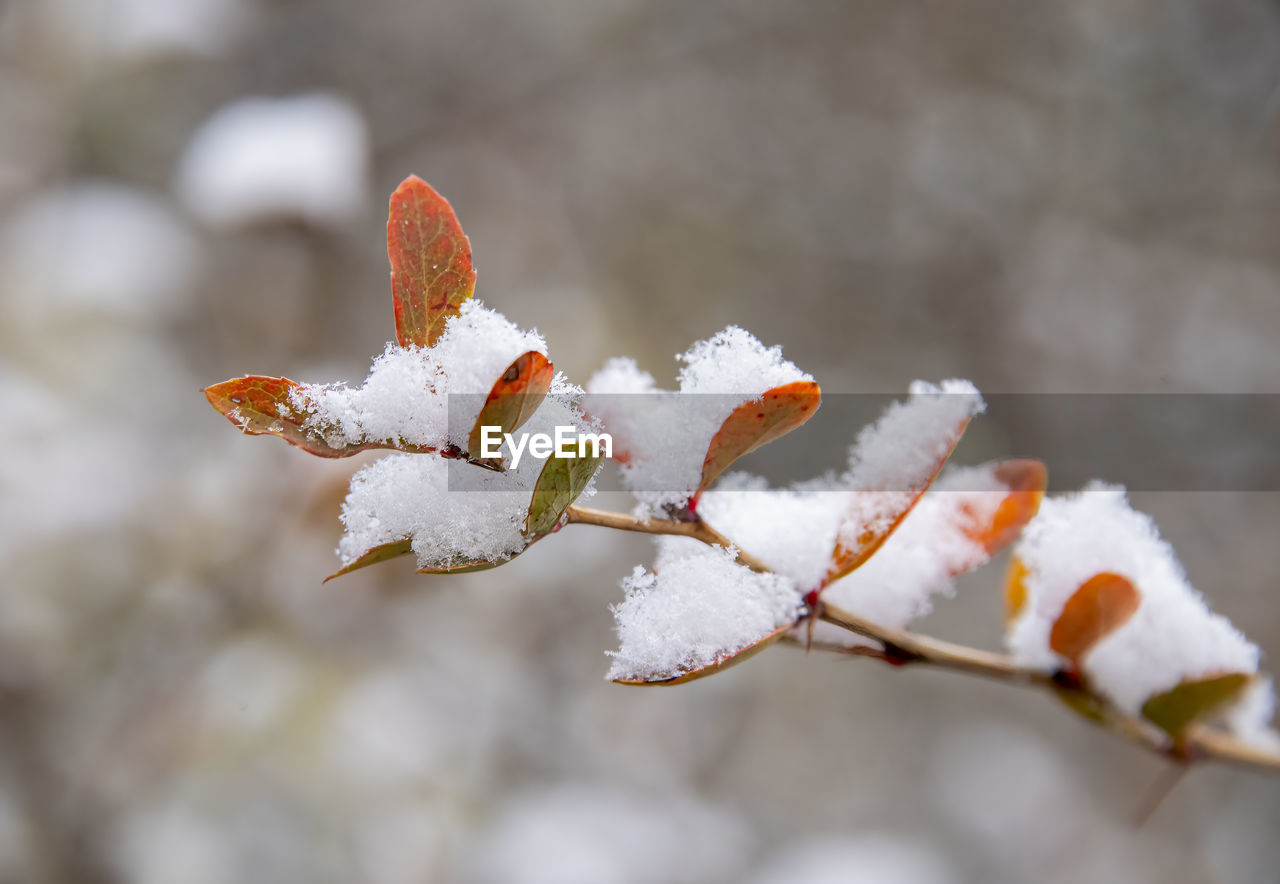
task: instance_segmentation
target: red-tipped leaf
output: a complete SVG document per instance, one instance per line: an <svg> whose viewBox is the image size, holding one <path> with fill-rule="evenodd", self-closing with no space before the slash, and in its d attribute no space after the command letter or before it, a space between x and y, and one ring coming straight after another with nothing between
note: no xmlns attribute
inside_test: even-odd
<svg viewBox="0 0 1280 884"><path fill-rule="evenodd" d="M483 427L497 427L499 433L512 433L528 420L543 401L550 387L554 374L553 365L544 355L536 351L528 351L515 359L491 389L470 433L468 451L472 458L481 458L481 436Z"/></svg>
<svg viewBox="0 0 1280 884"><path fill-rule="evenodd" d="M831 569L825 582L829 584L857 569L878 550L899 525L940 473L968 425L969 417L964 417L938 446L938 455L900 488L856 490L833 551Z"/></svg>
<svg viewBox="0 0 1280 884"><path fill-rule="evenodd" d="M778 438L805 423L818 409L821 399L819 384L811 381L800 381L768 389L759 399L744 403L736 408L723 423L711 441L704 459L699 491L707 488L737 459Z"/></svg>
<svg viewBox="0 0 1280 884"><path fill-rule="evenodd" d="M391 196L387 229L387 243L391 272L397 339L401 346L431 346L442 333L447 317L458 314L461 305L474 292L475 280L470 243L449 203L428 184L417 176L408 176Z"/></svg>
<svg viewBox="0 0 1280 884"><path fill-rule="evenodd" d="M1041 461L1029 459L1014 459L997 464L993 471L995 478L1009 490L989 520L974 522L968 533L973 540L983 546L988 555L994 555L1018 537L1026 525L1037 513L1047 487L1047 469Z"/></svg>
<svg viewBox="0 0 1280 884"><path fill-rule="evenodd" d="M276 436L313 455L332 458L347 457L368 449L391 449L415 453L433 453L434 448L393 440L336 445L330 445L321 429L306 425L309 414L293 405L292 394L302 386L287 378L259 376L245 376L210 386L203 391L211 406L247 434Z"/></svg>

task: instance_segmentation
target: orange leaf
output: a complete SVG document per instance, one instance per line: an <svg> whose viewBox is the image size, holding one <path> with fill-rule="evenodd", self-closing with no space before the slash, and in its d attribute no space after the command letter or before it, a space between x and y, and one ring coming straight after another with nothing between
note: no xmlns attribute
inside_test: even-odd
<svg viewBox="0 0 1280 884"><path fill-rule="evenodd" d="M475 280L470 243L449 203L422 179L411 175L402 182L390 198L387 232L388 257L390 261L397 339L401 346L432 346L443 331L447 318L458 313L461 305L474 292Z"/></svg>
<svg viewBox="0 0 1280 884"><path fill-rule="evenodd" d="M650 679L614 679L614 683L641 686L668 686L687 682L715 674L748 659L773 644L791 629L794 624L787 624L739 650L723 654L713 662L700 668L663 677L657 677Z"/></svg>
<svg viewBox="0 0 1280 884"><path fill-rule="evenodd" d="M1015 555L1010 561L1005 584L1005 621L1007 626L1017 619L1025 606L1028 595L1026 580L1029 572L1025 564Z"/></svg>
<svg viewBox="0 0 1280 884"><path fill-rule="evenodd" d="M1050 635L1050 648L1078 668L1084 656L1101 640L1126 623L1138 609L1141 601L1140 593L1128 579L1118 574L1103 572L1089 579L1068 599L1061 614L1053 625Z"/></svg>
<svg viewBox="0 0 1280 884"><path fill-rule="evenodd" d="M811 381L800 381L768 389L759 399L743 403L728 416L710 442L704 460L699 491L709 487L733 461L778 438L806 422L816 411L820 404L821 395L819 385Z"/></svg>
<svg viewBox="0 0 1280 884"><path fill-rule="evenodd" d="M212 406L248 435L274 435L309 453L323 457L347 457L365 450L384 448L416 453L434 452L435 448L392 440L337 446L330 445L318 429L305 426L308 414L295 408L289 397L302 386L290 379L260 376L245 376L210 386L203 391Z"/></svg>
<svg viewBox="0 0 1280 884"><path fill-rule="evenodd" d="M494 385L480 411L469 438L469 453L473 458L479 456L481 449L481 429L485 426L499 427L502 433L512 433L529 419L543 401L550 387L555 369L544 355L536 351L528 351L515 359Z"/></svg>
<svg viewBox="0 0 1280 884"><path fill-rule="evenodd" d="M970 418L965 417L957 426L928 471L921 473L910 488L854 491L855 501L840 530L832 559L833 563L824 584L829 584L850 573L860 566L878 550L898 526L937 477L966 429ZM856 519L863 527L851 544L845 541L850 519Z"/></svg>
<svg viewBox="0 0 1280 884"><path fill-rule="evenodd" d="M1037 512L1047 486L1047 470L1041 461L1026 459L1016 459L999 463L994 470L995 478L1009 489L1009 494L1002 500L990 521L968 532L970 537L984 548L989 555L994 555L1018 537L1025 526Z"/></svg>

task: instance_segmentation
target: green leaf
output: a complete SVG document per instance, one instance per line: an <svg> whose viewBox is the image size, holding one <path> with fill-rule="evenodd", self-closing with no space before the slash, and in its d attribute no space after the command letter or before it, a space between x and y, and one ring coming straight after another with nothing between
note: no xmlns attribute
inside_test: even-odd
<svg viewBox="0 0 1280 884"><path fill-rule="evenodd" d="M736 651L727 652L708 665L696 669L670 675L666 677L657 677L649 679L614 679L614 683L639 686L670 686L695 680L715 674L747 660L773 644L791 629L793 625L789 623L764 636L760 639Z"/></svg>
<svg viewBox="0 0 1280 884"><path fill-rule="evenodd" d="M210 386L203 391L211 406L247 434L276 436L313 455L332 458L347 457L369 449L391 449L413 453L430 453L437 449L396 440L390 440L338 446L330 445L318 429L305 426L309 414L291 404L291 394L302 386L291 379L261 376L245 376Z"/></svg>
<svg viewBox="0 0 1280 884"><path fill-rule="evenodd" d="M324 582L343 576L361 568L404 555L412 552L412 541L407 538L373 547L362 555L327 577Z"/></svg>
<svg viewBox="0 0 1280 884"><path fill-rule="evenodd" d="M1152 697L1142 707L1142 715L1168 733L1175 739L1179 739L1190 724L1205 718L1236 699L1253 678L1247 673L1229 673L1204 679L1184 681L1170 690Z"/></svg>
<svg viewBox="0 0 1280 884"><path fill-rule="evenodd" d="M536 351L529 351L516 358L493 386L470 433L468 451L471 458L480 458L482 426L499 427L502 433L512 433L530 418L545 398L554 376L554 368L544 355Z"/></svg>
<svg viewBox="0 0 1280 884"><path fill-rule="evenodd" d="M707 488L737 459L778 438L803 424L816 413L821 401L820 385L811 381L801 381L772 388L763 393L759 399L744 403L736 408L722 424L709 444L704 460L699 491Z"/></svg>
<svg viewBox="0 0 1280 884"><path fill-rule="evenodd" d="M1100 641L1125 624L1137 611L1141 602L1141 595L1132 582L1118 574L1105 572L1093 576L1079 587L1068 600L1050 632L1050 648L1068 660L1078 669L1083 658Z"/></svg>
<svg viewBox="0 0 1280 884"><path fill-rule="evenodd" d="M423 180L411 175L403 181L391 196L387 229L387 243L391 272L397 339L401 346L431 347L442 333L447 318L458 313L462 303L472 295L475 285L471 246L450 204Z"/></svg>
<svg viewBox="0 0 1280 884"><path fill-rule="evenodd" d="M1060 700L1078 714L1092 722L1105 725L1112 720L1112 713L1103 701L1077 688L1054 685L1053 690Z"/></svg>
<svg viewBox="0 0 1280 884"><path fill-rule="evenodd" d="M544 535L554 530L564 512L583 491L599 466L601 458L589 454L585 457L563 458L554 456L547 459L533 490L525 527L526 535Z"/></svg>

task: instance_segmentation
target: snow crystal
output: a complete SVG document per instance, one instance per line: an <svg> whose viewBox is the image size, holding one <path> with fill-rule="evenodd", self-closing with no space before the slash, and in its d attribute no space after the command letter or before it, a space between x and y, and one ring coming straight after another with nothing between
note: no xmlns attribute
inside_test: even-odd
<svg viewBox="0 0 1280 884"><path fill-rule="evenodd" d="M432 348L403 348L391 343L374 361L369 376L358 390L339 385L303 385L290 396L292 406L309 414L306 425L320 431L332 446L373 441L398 440L422 446L442 447L449 442L466 451L470 433L488 392L515 358L531 349L546 354L545 341L535 332L522 331L504 317L473 298L463 303L460 314L448 318L444 332ZM563 382L553 390L558 396L572 392Z"/></svg>
<svg viewBox="0 0 1280 884"><path fill-rule="evenodd" d="M812 381L813 377L783 358L780 346L767 348L755 337L740 327L729 326L710 338L697 342L684 354L676 357L685 364L679 375L680 392L691 394L722 394L743 395L746 402L773 387L800 381Z"/></svg>
<svg viewBox="0 0 1280 884"><path fill-rule="evenodd" d="M1224 723L1231 732L1246 743L1275 752L1280 752L1280 735L1271 726L1275 704L1274 687L1271 678L1255 677L1236 702L1227 709L1223 715Z"/></svg>
<svg viewBox="0 0 1280 884"><path fill-rule="evenodd" d="M298 217L319 225L337 226L364 208L368 161L368 141L363 118L348 102L332 95L317 93L278 99L255 97L241 99L215 112L194 134L181 161L175 185L181 200L196 217L212 227L232 227L264 220Z"/></svg>
<svg viewBox="0 0 1280 884"><path fill-rule="evenodd" d="M640 502L640 516L660 514L664 508L682 506L700 485L704 458L712 438L733 410L776 386L814 379L783 358L779 347L768 348L742 328L730 326L708 339L698 342L676 358L685 364L679 375L679 392L658 390L650 374L640 371L632 359L612 359L588 383L587 411L601 419L626 459L621 459L623 480Z"/></svg>
<svg viewBox="0 0 1280 884"><path fill-rule="evenodd" d="M484 306L479 300L473 298L463 302L459 313L448 318L444 332L431 349L448 379L450 392L465 394L487 394L517 356L529 351L536 351L546 356L547 350L545 340L535 331L521 330L500 313Z"/></svg>
<svg viewBox="0 0 1280 884"><path fill-rule="evenodd" d="M652 375L639 369L635 360L629 357L616 357L609 360L589 381L586 388L589 393L612 394L645 394L657 392L656 384ZM620 424L628 413L620 413L618 416Z"/></svg>
<svg viewBox="0 0 1280 884"><path fill-rule="evenodd" d="M330 446L356 445L368 441L396 440L422 446L441 447L445 441L447 421L447 401L439 388L444 387L444 377L431 351L388 344L386 350L374 360L368 377L360 388L352 389L342 385L304 384L290 394L290 406L309 415L304 425L320 431Z"/></svg>
<svg viewBox="0 0 1280 884"><path fill-rule="evenodd" d="M622 582L625 600L613 607L620 644L607 677L611 679L663 680L719 662L796 620L801 598L792 581L780 575L756 573L736 562L732 551L705 546L691 547L660 538L656 574L639 567Z"/></svg>
<svg viewBox="0 0 1280 884"><path fill-rule="evenodd" d="M846 496L831 477L798 484L786 489L770 489L766 480L743 473L730 473L721 478L715 488L705 493L699 503L698 512L703 519L772 569L789 578L804 592L817 587L829 571L838 523L846 505Z"/></svg>
<svg viewBox="0 0 1280 884"><path fill-rule="evenodd" d="M1068 600L1082 584L1098 573L1112 572L1128 578L1141 594L1141 603L1133 618L1099 642L1083 659L1083 672L1099 691L1123 710L1136 715L1146 700L1183 682L1229 672L1256 673L1260 651L1222 616L1210 612L1199 593L1190 586L1170 546L1160 538L1152 519L1129 508L1123 488L1093 482L1081 493L1062 498L1044 500L1037 516L1027 525L1015 554L1026 567L1027 600L1006 639L1009 649L1021 664L1049 670L1065 663L1049 647L1050 632Z"/></svg>
<svg viewBox="0 0 1280 884"><path fill-rule="evenodd" d="M847 483L852 493L840 538L845 547L856 549L860 544L859 537L869 530L879 533L888 528L894 518L910 506L912 499L927 486L929 480L955 443L964 422L986 409L978 389L966 380L946 380L940 386L917 380L911 385L909 400L892 404L876 423L867 426L859 434L850 450Z"/></svg>
<svg viewBox="0 0 1280 884"><path fill-rule="evenodd" d="M991 521L1009 489L996 478L992 465L949 470L918 502L887 541L864 565L828 587L823 596L825 601L884 626L899 629L931 610L930 597L936 593L950 595L953 591L953 576L972 570L990 559L984 547L972 537Z"/></svg>
<svg viewBox="0 0 1280 884"><path fill-rule="evenodd" d="M703 519L806 592L818 586L830 571L839 526L852 513L868 509L868 498L907 507L915 495L891 490L906 484L891 476L891 464L911 464L898 477L910 475L918 487L931 473L953 440L958 424L983 406L976 390L968 382L950 381L939 387L916 383L911 401L892 405L878 423L863 430L855 444L852 469L841 477L828 476L782 489L770 489L765 480L738 473L726 475L699 499L698 512ZM912 598L947 588L946 567L968 561L976 547L961 532L990 508L998 506L1003 494L992 493L1004 488L988 467L955 472L943 487L955 507L963 500L970 511L967 517L950 511L943 501L933 500L915 520L916 527L889 557L897 566L883 566L871 572L873 580L898 571L914 589ZM630 383L637 391L651 384L651 378L637 374L633 362L617 360L608 367L616 390ZM923 558L916 553L932 547L929 531L939 531L940 539L936 550ZM865 581L848 586L863 595Z"/></svg>
<svg viewBox="0 0 1280 884"><path fill-rule="evenodd" d="M651 376L638 370L630 359L614 359L588 381L584 408L587 413L600 420L613 439L613 457L619 464L623 482L640 503L635 513L642 518L666 515L665 508L682 506L699 484L706 443L691 438L702 430L691 429L687 419L697 407L677 393L654 389ZM695 459L684 447L701 445Z"/></svg>
<svg viewBox="0 0 1280 884"><path fill-rule="evenodd" d="M367 466L353 477L350 492L343 506L342 519L346 531L337 550L344 566L378 545L410 538L421 568L454 567L473 560L502 561L523 550L528 541L522 534L534 486L546 461L527 452L518 468L497 472L430 454L393 454ZM549 395L524 427L531 433L551 433L559 425L593 429L574 403L582 391L557 377ZM594 495L594 479L578 499Z"/></svg>
<svg viewBox="0 0 1280 884"><path fill-rule="evenodd" d="M639 369L635 361L628 357L618 357L609 360L587 383L584 409L603 423L612 435L614 447L614 456L621 461L629 462L634 451L642 459L645 453L661 443L662 429L651 419L653 406L660 398L674 398L674 393L658 390L652 375Z"/></svg>
<svg viewBox="0 0 1280 884"><path fill-rule="evenodd" d="M449 461L434 455L390 455L360 470L352 479L350 492L343 506L342 519L346 532L339 544L339 554L345 566L375 546L411 537L421 567L449 567L475 560L504 560L524 548L522 532L530 495L510 473L491 473L479 478L480 487L468 492L449 492Z"/></svg>

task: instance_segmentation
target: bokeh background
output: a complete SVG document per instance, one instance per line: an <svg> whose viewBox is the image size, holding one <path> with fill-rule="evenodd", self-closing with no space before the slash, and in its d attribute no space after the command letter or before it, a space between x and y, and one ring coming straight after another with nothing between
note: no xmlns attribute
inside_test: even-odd
<svg viewBox="0 0 1280 884"><path fill-rule="evenodd" d="M243 439L204 403L200 387L246 372L356 382L393 332L383 232L386 195L412 171L451 198L474 244L482 299L547 336L555 364L581 382L607 357L625 352L669 383L677 351L731 322L751 329L838 392L899 392L914 378L968 377L990 393L1279 393L1280 372L1280 5L1272 0L1083 0L1055 5L1020 2L516 0L9 0L0 4L0 818L0 881L171 884L238 882L927 882L1271 882L1280 878L1280 780L1222 768L1195 769L1141 827L1132 819L1165 766L1034 695L972 680L778 648L720 676L675 689L637 691L604 682L619 578L650 555L644 539L574 527L497 571L448 579L418 577L401 561L330 582L340 502L356 462L321 462L270 439ZM1143 491L1135 496L1179 549L1192 581L1271 655L1280 655L1276 493ZM920 626L945 637L999 647L1001 565L992 565ZM857 428L816 420L790 457L835 463ZM973 456L1021 454L980 433Z"/></svg>

